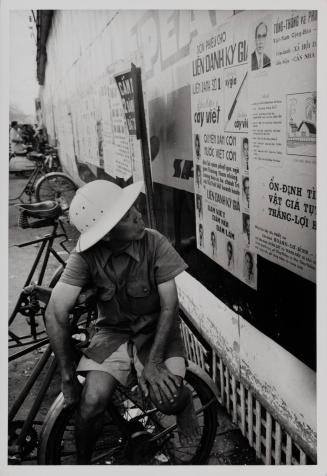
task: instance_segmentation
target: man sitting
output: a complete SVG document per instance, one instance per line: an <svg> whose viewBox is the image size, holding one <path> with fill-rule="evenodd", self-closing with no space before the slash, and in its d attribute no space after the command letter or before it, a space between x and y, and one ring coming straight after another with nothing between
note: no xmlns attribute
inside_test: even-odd
<svg viewBox="0 0 327 476"><path fill-rule="evenodd" d="M165 237L155 230L146 228L141 215L134 205L144 183L138 182L123 189L108 181L97 180L87 184L78 190L70 206L70 220L81 233L75 249L71 254L61 279L53 290L46 312L47 331L61 371L62 389L66 405L78 405L76 424L77 464L89 464L96 439L100 434L104 413L117 382L127 386L131 381L131 366L135 368L142 391L151 398L162 413L176 414L178 431L182 442L196 437L199 432L191 394L183 384L185 373L185 352L179 329L178 312L178 299L174 278L188 267ZM94 335L76 369L71 345L68 315L83 287L87 284L97 288L97 300L99 315ZM77 377L77 372L86 376L85 385L82 389Z"/></svg>

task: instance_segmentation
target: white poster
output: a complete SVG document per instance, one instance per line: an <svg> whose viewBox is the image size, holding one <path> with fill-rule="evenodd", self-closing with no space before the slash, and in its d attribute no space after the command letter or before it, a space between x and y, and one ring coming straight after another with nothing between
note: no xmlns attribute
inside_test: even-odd
<svg viewBox="0 0 327 476"><path fill-rule="evenodd" d="M115 65L111 65L108 69L106 73L101 79L97 118L97 129L98 153L99 165L111 176L115 178L121 178L126 181L133 176L133 181L142 180L143 176L141 145L140 140L136 139L135 117L133 93L133 89L130 70L130 63L128 63L129 69L126 69L127 65L120 62Z"/></svg>
<svg viewBox="0 0 327 476"><path fill-rule="evenodd" d="M199 249L227 270L253 288L257 287L256 255L251 234L251 223L252 219L250 199L249 156L248 77L248 27L242 18L235 18L209 34L194 41L192 57L192 83L191 87L192 103L193 154L195 172L195 185L197 240Z"/></svg>
<svg viewBox="0 0 327 476"><path fill-rule="evenodd" d="M238 15L203 37L194 39L191 57L191 86L193 149L197 239L198 248L215 261L251 287L257 288L257 254L262 256L310 280L315 280L315 252L316 209L315 182L316 128L316 50L317 16L315 11L284 12L248 12Z"/></svg>
<svg viewBox="0 0 327 476"><path fill-rule="evenodd" d="M132 175L132 166L130 154L130 149L129 132L121 98L119 90L116 82L114 76L110 75L109 79L110 97L110 103L113 134L113 144L114 156L109 159L109 160L114 158L115 164L115 177L121 178L127 181Z"/></svg>
<svg viewBox="0 0 327 476"><path fill-rule="evenodd" d="M110 95L111 89L109 83L110 79L107 73L101 78L101 83L99 99L99 104L100 114L102 122L103 140L103 167L107 174L115 178L115 161L113 160L114 154L114 143L112 119L112 112L111 108Z"/></svg>
<svg viewBox="0 0 327 476"><path fill-rule="evenodd" d="M317 104L316 89L317 15L317 11L285 11L259 17L254 19L251 24L254 51L261 49L269 59L270 66L259 69L250 68L249 76L248 99L251 118L249 125L250 131L249 135L251 202L253 244L258 254L311 281L315 281L316 271L316 111Z"/></svg>
<svg viewBox="0 0 327 476"><path fill-rule="evenodd" d="M129 146L129 153L130 163L134 181L143 180L142 154L141 153L141 143L136 136L136 123L133 86L131 70L128 70L127 72L115 75L115 81L118 88L126 124L127 125Z"/></svg>

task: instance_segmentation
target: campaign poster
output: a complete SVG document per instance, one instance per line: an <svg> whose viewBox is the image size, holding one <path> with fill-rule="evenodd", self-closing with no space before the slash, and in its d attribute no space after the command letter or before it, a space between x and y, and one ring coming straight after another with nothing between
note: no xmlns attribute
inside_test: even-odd
<svg viewBox="0 0 327 476"><path fill-rule="evenodd" d="M215 261L251 287L257 288L257 254L310 280L315 281L316 189L315 173L316 151L316 75L317 11L283 11L279 12L244 12L204 36L193 41L191 60L191 76L192 132L197 240L198 248Z"/></svg>
<svg viewBox="0 0 327 476"><path fill-rule="evenodd" d="M103 168L110 176L128 181L132 176L134 181L143 179L142 157L141 150L141 143L136 137L136 130L133 89L130 70L126 70L127 65L120 62L110 66L99 80L99 84L97 88L99 92L96 99L97 105L94 119L95 131L95 151L98 166ZM87 140L87 134L84 140ZM128 64L130 69L130 61Z"/></svg>
<svg viewBox="0 0 327 476"><path fill-rule="evenodd" d="M129 132L119 90L116 82L114 76L109 76L110 100L111 113L113 136L113 146L114 156L109 158L110 161L114 159L115 165L114 164L115 169L114 176L122 179L127 180L132 176L132 166L130 154L130 149Z"/></svg>
<svg viewBox="0 0 327 476"><path fill-rule="evenodd" d="M134 95L131 71L130 70L125 73L115 75L115 80L119 91L128 131L129 146L131 167L134 181L143 180L143 173L141 149L141 144L136 135L136 121L135 114Z"/></svg>
<svg viewBox="0 0 327 476"><path fill-rule="evenodd" d="M192 132L197 240L198 248L221 266L252 288L257 289L257 259L251 232L252 211L251 204L251 189L249 151L248 69L248 27L241 17L228 21L210 33L194 40L191 56L192 81L191 86Z"/></svg>
<svg viewBox="0 0 327 476"><path fill-rule="evenodd" d="M100 79L99 96L98 115L102 125L102 166L108 175L115 177L115 161L113 160L114 154L114 137L111 104L110 95L111 91L110 86L110 77L106 72Z"/></svg>
<svg viewBox="0 0 327 476"><path fill-rule="evenodd" d="M253 50L260 48L269 60L269 65L260 69L253 69L249 72L248 93L249 109L251 117L249 124L251 204L253 244L257 253L266 258L313 282L316 278L316 115L317 103L316 85L317 55L317 11L283 11L253 18L249 26L253 41ZM261 40L255 39L256 33L262 36Z"/></svg>

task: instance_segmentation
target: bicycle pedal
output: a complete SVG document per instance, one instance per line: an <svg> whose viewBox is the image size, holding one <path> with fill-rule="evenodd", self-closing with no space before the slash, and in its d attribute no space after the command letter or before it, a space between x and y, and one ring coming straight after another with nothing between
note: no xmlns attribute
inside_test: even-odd
<svg viewBox="0 0 327 476"><path fill-rule="evenodd" d="M19 445L12 444L14 445L8 445L8 465L17 465L21 464L22 460L22 458L21 453L20 455L21 449Z"/></svg>

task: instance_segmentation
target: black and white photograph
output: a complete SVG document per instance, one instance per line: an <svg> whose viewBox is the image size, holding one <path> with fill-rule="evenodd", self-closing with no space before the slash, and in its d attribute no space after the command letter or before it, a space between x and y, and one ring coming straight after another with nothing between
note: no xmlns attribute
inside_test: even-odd
<svg viewBox="0 0 327 476"><path fill-rule="evenodd" d="M211 231L210 237L211 241L212 253L212 257L215 258L217 254L217 244L216 233L213 231Z"/></svg>
<svg viewBox="0 0 327 476"><path fill-rule="evenodd" d="M255 44L255 49L251 55L251 67L252 71L270 67L271 65L271 60L267 53L267 42L269 46L269 38L268 34L269 32L267 23L265 21L261 21L256 25L254 34Z"/></svg>
<svg viewBox="0 0 327 476"><path fill-rule="evenodd" d="M226 252L227 268L228 270L233 271L234 267L234 250L233 243L229 240L228 239L226 246Z"/></svg>
<svg viewBox="0 0 327 476"><path fill-rule="evenodd" d="M195 133L197 134L194 134L194 146L195 156L197 160L200 160L201 158L201 143L199 134Z"/></svg>
<svg viewBox="0 0 327 476"><path fill-rule="evenodd" d="M202 195L198 194L196 194L196 200L197 218L200 220L203 216L203 204Z"/></svg>
<svg viewBox="0 0 327 476"><path fill-rule="evenodd" d="M245 240L246 246L250 245L250 237L251 233L250 222L250 216L248 213L244 213L242 214L243 230L243 239Z"/></svg>
<svg viewBox="0 0 327 476"><path fill-rule="evenodd" d="M248 137L244 137L242 140L242 147L241 151L242 161L242 167L245 172L248 172L249 170L249 142Z"/></svg>
<svg viewBox="0 0 327 476"><path fill-rule="evenodd" d="M252 284L254 282L255 276L255 266L253 254L250 251L246 250L244 254L244 264L243 262L244 270L244 277L248 284Z"/></svg>
<svg viewBox="0 0 327 476"><path fill-rule="evenodd" d="M242 179L242 199L244 207L248 209L250 208L250 184L249 177L247 176L243 176Z"/></svg>
<svg viewBox="0 0 327 476"><path fill-rule="evenodd" d="M226 3L139 5L84 0L81 5L54 1L6 0L1 5L1 122L3 233L3 285L4 325L2 410L3 414L1 453L4 474L15 474L33 465L74 475L78 466L115 466L115 471L140 466L219 466L217 473L265 473L267 467L299 474L326 476L327 412L322 408L325 404L326 326L321 304L324 284L316 269L323 273L325 210L320 201L326 175L320 168L325 150L319 128L326 110L319 69L323 72L322 35L326 15L324 0L298 5L247 5L241 11Z"/></svg>
<svg viewBox="0 0 327 476"><path fill-rule="evenodd" d="M202 185L202 175L201 166L197 164L196 167L196 184L199 189Z"/></svg>

